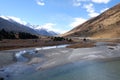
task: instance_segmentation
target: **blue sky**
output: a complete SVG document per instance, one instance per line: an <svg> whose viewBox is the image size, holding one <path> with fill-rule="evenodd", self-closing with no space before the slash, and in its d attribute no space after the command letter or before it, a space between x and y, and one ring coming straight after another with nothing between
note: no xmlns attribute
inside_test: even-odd
<svg viewBox="0 0 120 80"><path fill-rule="evenodd" d="M89 19L98 15L102 12L119 3L120 1L118 0L0 0L0 16L7 16L12 18L19 22L24 23L24 24L29 23L35 25L41 25L37 28L42 27L52 30L62 33L63 33L70 30L79 24L80 24L84 22Z"/></svg>

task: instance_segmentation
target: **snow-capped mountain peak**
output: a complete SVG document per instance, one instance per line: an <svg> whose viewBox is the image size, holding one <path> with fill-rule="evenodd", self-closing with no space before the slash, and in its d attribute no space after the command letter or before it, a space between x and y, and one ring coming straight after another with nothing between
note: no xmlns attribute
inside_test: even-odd
<svg viewBox="0 0 120 80"><path fill-rule="evenodd" d="M59 33L56 32L45 28L40 26L41 25L32 25L32 28L38 32L40 34L50 36L58 35Z"/></svg>
<svg viewBox="0 0 120 80"><path fill-rule="evenodd" d="M0 16L2 18L7 20L11 22L16 22L20 24L25 25L28 23L24 21L19 18L12 16Z"/></svg>
<svg viewBox="0 0 120 80"><path fill-rule="evenodd" d="M24 21L19 18L12 16L0 16L0 18L2 18L12 23L20 26L20 25L26 27L27 29L27 27L35 31L37 31L35 32L41 35L53 36L58 34L60 34L56 32L48 29L46 28L51 28L48 26L55 25L50 23L44 26L37 25L33 25ZM17 28L16 27L16 29L17 29ZM22 30L22 29L21 28L21 30ZM28 32L29 32L29 31L28 30Z"/></svg>

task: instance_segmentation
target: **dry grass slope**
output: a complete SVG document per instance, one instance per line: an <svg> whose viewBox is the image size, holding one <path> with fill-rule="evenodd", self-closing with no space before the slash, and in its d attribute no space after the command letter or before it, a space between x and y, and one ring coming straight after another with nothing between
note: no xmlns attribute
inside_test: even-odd
<svg viewBox="0 0 120 80"><path fill-rule="evenodd" d="M81 25L79 25L75 28L68 32L62 35L63 36L69 36L76 37L74 36L85 37L83 36L87 37L102 38L116 38L120 37L120 3L115 6L104 12L98 16L91 19L87 21Z"/></svg>

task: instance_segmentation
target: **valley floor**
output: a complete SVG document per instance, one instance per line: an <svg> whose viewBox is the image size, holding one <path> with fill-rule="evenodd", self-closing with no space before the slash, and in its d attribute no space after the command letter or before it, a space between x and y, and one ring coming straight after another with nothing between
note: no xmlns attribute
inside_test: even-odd
<svg viewBox="0 0 120 80"><path fill-rule="evenodd" d="M5 77L6 79L7 80L26 80L23 78L19 78L25 75L27 78L29 74L30 75L37 73L35 72L43 71L47 69L50 69L59 66L64 65L69 63L73 63L75 62L87 60L87 61L94 60L100 60L115 59L119 59L120 55L120 44L112 45L107 45L108 43L112 43L110 42L99 42L95 43L96 46L89 48L75 48L77 49L69 48L55 48L51 49L47 48L41 48L37 47L32 48L16 49L12 50L0 51L1 58L0 56L1 65L2 65L0 69L0 77ZM9 63L10 62L9 66L7 63ZM5 66L4 64L5 62ZM5 56L6 55L8 56Z"/></svg>
<svg viewBox="0 0 120 80"><path fill-rule="evenodd" d="M49 39L12 39L14 40L10 39L5 39L1 41L0 42L0 51L5 50L15 49L22 48L33 47L37 47L50 46L58 45L65 44L70 44L74 42L62 41L53 41Z"/></svg>

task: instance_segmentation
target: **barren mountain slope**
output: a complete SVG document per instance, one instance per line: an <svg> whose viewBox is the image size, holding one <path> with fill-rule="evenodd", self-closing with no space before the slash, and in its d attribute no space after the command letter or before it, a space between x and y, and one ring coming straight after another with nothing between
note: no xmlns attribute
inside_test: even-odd
<svg viewBox="0 0 120 80"><path fill-rule="evenodd" d="M80 37L87 37L102 38L116 38L120 37L120 3L115 6L104 12L98 16L91 19L82 24L77 26L77 27L66 33L61 36L68 36L77 37L75 36Z"/></svg>

